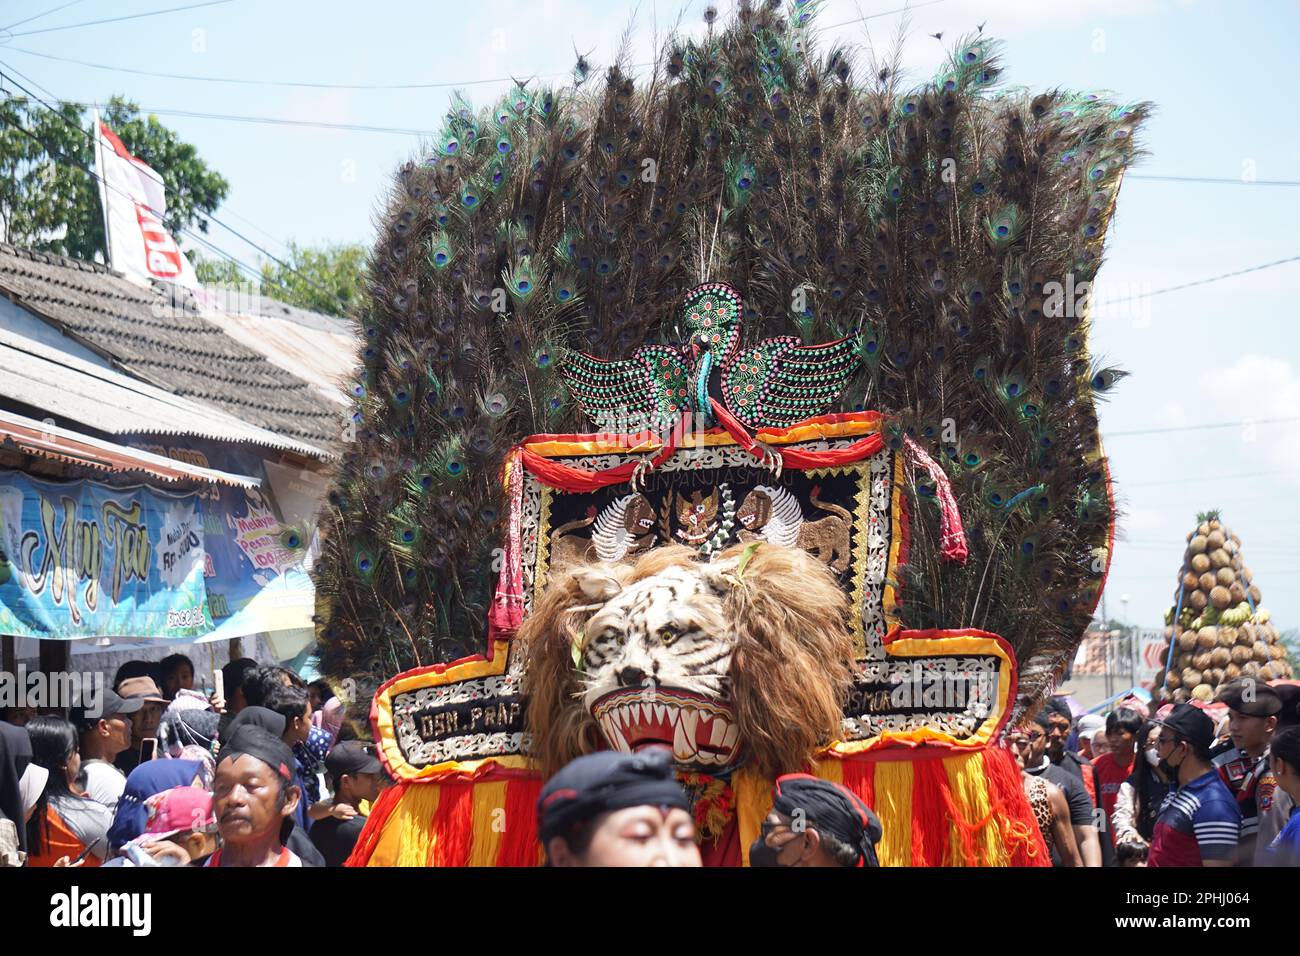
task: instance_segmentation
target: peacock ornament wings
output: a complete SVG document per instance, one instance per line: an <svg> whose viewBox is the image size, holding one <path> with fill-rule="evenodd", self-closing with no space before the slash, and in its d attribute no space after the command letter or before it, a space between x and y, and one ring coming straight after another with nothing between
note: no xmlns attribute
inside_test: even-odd
<svg viewBox="0 0 1300 956"><path fill-rule="evenodd" d="M561 369L573 399L599 428L620 427L631 433L649 428L672 429L689 412L706 425L716 424L709 399L719 399L729 412L750 428L789 425L833 408L858 367L857 346L850 336L815 346L805 346L797 336L778 336L742 347L743 298L735 288L723 283L705 283L688 291L673 331L685 330L684 346L648 345L636 349L628 360L605 360L580 352L571 353Z"/></svg>

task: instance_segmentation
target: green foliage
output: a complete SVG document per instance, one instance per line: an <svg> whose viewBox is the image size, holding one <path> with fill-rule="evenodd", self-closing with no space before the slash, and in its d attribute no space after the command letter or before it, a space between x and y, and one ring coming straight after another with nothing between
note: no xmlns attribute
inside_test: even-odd
<svg viewBox="0 0 1300 956"><path fill-rule="evenodd" d="M0 100L0 222L6 242L89 261L102 261L105 242L97 180L82 168L95 169L90 110L79 104L60 103L56 112L22 98ZM151 115L141 116L136 104L114 97L101 113L101 118L120 138L127 149L162 175L167 191L166 227L176 235L186 226L207 232L207 219L227 195L229 183L200 159L195 147L183 141Z"/></svg>
<svg viewBox="0 0 1300 956"><path fill-rule="evenodd" d="M200 283L206 286L218 286L226 288L243 288L251 284L247 277L233 261L197 256L191 256L197 277Z"/></svg>
<svg viewBox="0 0 1300 956"><path fill-rule="evenodd" d="M288 245L289 253L284 262L293 269L274 263L262 263L262 293L298 307L330 315L343 316L359 301L364 287L367 251L362 245L334 245L318 247L300 246L291 241Z"/></svg>
<svg viewBox="0 0 1300 956"><path fill-rule="evenodd" d="M288 255L283 266L273 262L262 262L260 281L251 279L232 261L196 257L194 264L199 281L204 285L253 290L266 297L311 311L343 317L359 299L364 281L366 250L360 245L343 245L319 247L302 247L290 241Z"/></svg>

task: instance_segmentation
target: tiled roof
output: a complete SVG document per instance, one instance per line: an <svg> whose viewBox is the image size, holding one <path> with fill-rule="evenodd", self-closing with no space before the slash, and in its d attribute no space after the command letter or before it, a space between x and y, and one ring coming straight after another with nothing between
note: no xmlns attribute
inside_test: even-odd
<svg viewBox="0 0 1300 956"><path fill-rule="evenodd" d="M216 287L205 287L194 297L206 307L205 314L229 335L316 387L319 393L339 407L340 415L350 408L351 402L348 392L355 380L359 357L359 334L354 325L345 320L308 311L253 293Z"/></svg>
<svg viewBox="0 0 1300 956"><path fill-rule="evenodd" d="M337 407L331 408L308 383L225 334L220 327L196 312L189 297L140 287L100 265L0 244L0 288L20 305L50 321L127 372L168 391L209 404L254 425L331 449L342 434L342 415Z"/></svg>
<svg viewBox="0 0 1300 956"><path fill-rule="evenodd" d="M13 333L0 329L0 397L58 418L82 424L109 435L175 435L203 437L225 442L256 445L322 459L328 457L325 451L302 441L261 429L205 403L193 401Z"/></svg>

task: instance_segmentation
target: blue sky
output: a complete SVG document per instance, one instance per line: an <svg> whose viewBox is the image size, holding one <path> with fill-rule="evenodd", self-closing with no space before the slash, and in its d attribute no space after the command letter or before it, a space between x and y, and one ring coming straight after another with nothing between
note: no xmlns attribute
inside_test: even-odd
<svg viewBox="0 0 1300 956"><path fill-rule="evenodd" d="M1300 187L1159 182L1130 177L1123 187L1098 291L1092 348L1132 372L1102 412L1103 431L1125 514L1106 596L1108 611L1137 625L1154 627L1171 598L1185 537L1198 510L1217 507L1244 542L1244 555L1280 628L1300 626L1300 421L1267 425L1266 419L1300 417L1300 262L1198 287L1134 300L1132 296L1299 254ZM0 35L0 60L65 100L100 101L121 93L148 108L435 130L451 90L301 89L152 78L83 67L20 53L20 49L154 72L352 84L454 83L481 105L504 92L507 82L469 82L544 74L558 83L574 62L574 47L607 64L629 22L632 5L562 0L462 3L235 2L139 20L21 36ZM1300 35L1300 4L1279 0L1246 3L1161 0L944 0L911 10L904 62L918 79L929 75L942 50L927 34L943 30L946 42L984 22L985 32L1005 41L1006 82L1033 88L1111 89L1122 99L1150 99L1158 106L1145 137L1150 156L1136 174L1300 180L1300 124L1295 123L1295 44ZM217 215L279 255L284 241L370 243L375 210L396 165L419 151L416 136L273 126L160 115L232 182L228 202ZM903 0L826 0L819 17L826 38L889 47L902 19L896 13L842 26L831 26L901 7ZM650 60L654 18L662 34L681 10L684 28L699 29L703 0L680 4L642 0L632 36L633 63ZM13 28L15 33L181 5L159 0L81 0L67 9ZM0 27L58 6L58 0L6 0L0 4ZM256 261L256 251L214 226L213 240L246 262ZM1125 432L1243 421L1259 424L1132 435Z"/></svg>

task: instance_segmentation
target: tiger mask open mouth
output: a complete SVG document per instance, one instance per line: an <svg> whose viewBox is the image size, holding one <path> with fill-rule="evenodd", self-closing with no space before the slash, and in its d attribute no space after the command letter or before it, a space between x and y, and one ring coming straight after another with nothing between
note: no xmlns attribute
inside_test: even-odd
<svg viewBox="0 0 1300 956"><path fill-rule="evenodd" d="M548 775L575 757L604 747L629 751L652 745L670 746L680 769L718 774L747 761L769 775L797 771L838 734L850 678L852 644L847 622L848 600L831 571L802 549L765 544L760 547L737 545L706 562L690 547L661 547L630 562L577 566L551 583L518 634L527 647L525 691L529 696L528 724L538 756Z"/></svg>

